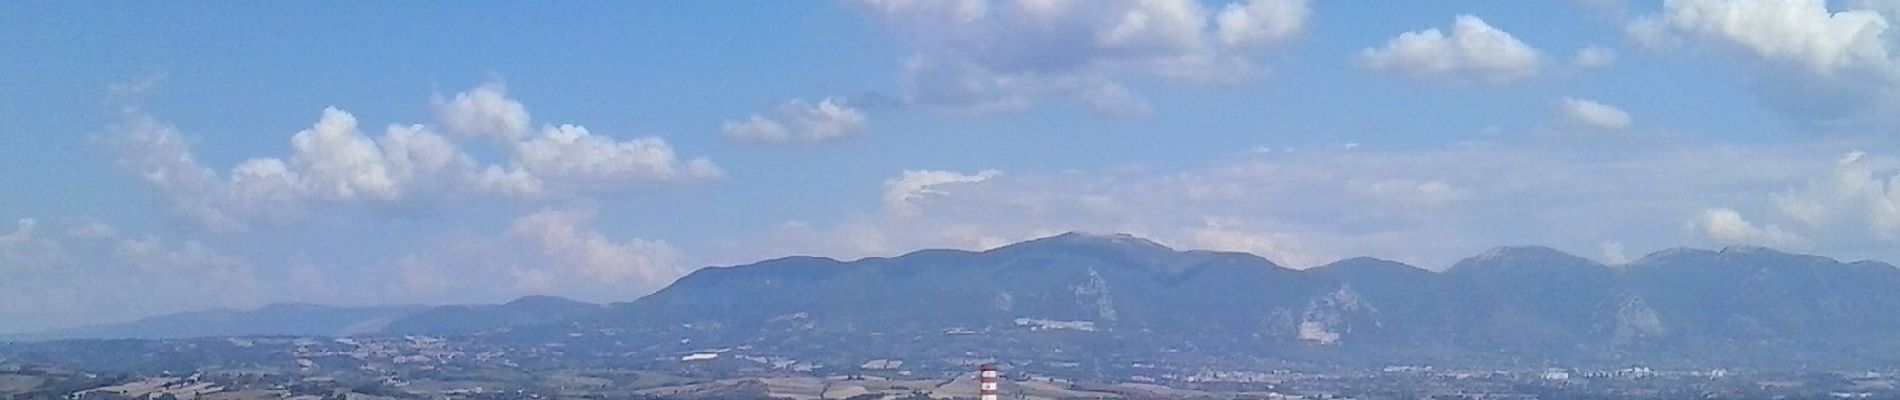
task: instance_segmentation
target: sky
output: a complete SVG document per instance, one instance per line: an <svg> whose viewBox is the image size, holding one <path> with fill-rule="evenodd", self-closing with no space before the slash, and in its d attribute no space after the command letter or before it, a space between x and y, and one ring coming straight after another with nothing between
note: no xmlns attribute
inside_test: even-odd
<svg viewBox="0 0 1900 400"><path fill-rule="evenodd" d="M1436 270L1495 246L1540 244L1619 266L1671 247L1761 246L1851 260L1900 260L1900 9L1887 0L1576 0L1551 2L1302 0L865 0L776 2L716 1L540 4L429 2L234 3L24 2L0 10L0 333L35 331L191 310L296 302L349 305L496 302L536 293L603 302L637 299L698 268L803 254L851 259L933 248L982 249L1068 231L1133 233L1177 248L1251 252L1295 269L1355 256L1382 257Z"/></svg>

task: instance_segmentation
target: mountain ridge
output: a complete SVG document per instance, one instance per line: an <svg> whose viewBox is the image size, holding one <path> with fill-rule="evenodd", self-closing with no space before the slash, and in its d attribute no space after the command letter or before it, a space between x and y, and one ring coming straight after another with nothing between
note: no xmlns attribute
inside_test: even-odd
<svg viewBox="0 0 1900 400"><path fill-rule="evenodd" d="M1703 353L1758 346L1830 349L1828 355L1852 357L1830 343L1858 343L1873 348L1900 348L1900 343L1866 333L1900 325L1900 296L1884 293L1900 287L1900 270L1879 262L1851 262L1755 247L1731 247L1723 251L1670 249L1616 267L1543 246L1504 246L1462 260L1440 272L1392 261L1358 256L1298 271L1250 254L1176 250L1130 236L1071 233L1017 243L982 252L944 251L850 261L835 260L773 271L782 262L758 262L759 274L697 274L650 296L614 307L625 328L690 327L648 329L655 336L700 338L694 343L760 347L795 346L819 336L866 338L901 332L971 332L1012 338L1041 331L1067 331L1130 343L1175 343L1212 351L1329 357L1350 353L1379 357L1419 353L1419 349L1447 349L1442 355L1502 354L1511 357L1621 359L1637 357L1711 358ZM1759 270L1774 273L1776 278L1747 285L1729 285L1703 274ZM1724 269L1705 271L1696 260L1710 260ZM826 273L772 278L799 269ZM1797 359L1809 354L1791 350L1777 356Z"/></svg>

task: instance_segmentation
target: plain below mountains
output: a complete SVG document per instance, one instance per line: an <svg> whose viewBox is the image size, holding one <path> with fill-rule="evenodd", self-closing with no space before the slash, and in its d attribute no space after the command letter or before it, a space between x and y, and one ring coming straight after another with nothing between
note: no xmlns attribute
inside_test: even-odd
<svg viewBox="0 0 1900 400"><path fill-rule="evenodd" d="M1900 267L1873 261L1846 262L1755 247L1732 247L1720 250L1670 249L1615 267L1543 247L1501 247L1467 259L1440 273L1374 258L1354 258L1300 271L1243 252L1179 251L1135 236L1070 233L982 251L925 250L894 257L845 261L813 257L787 257L748 265L702 268L658 292L629 302L601 305L534 296L502 305L352 308L274 306L248 312L192 313L23 338L150 337L263 334L338 335L350 334L543 335L535 340L609 329L656 343L689 343L697 347L739 346L818 349L859 348L902 341L910 349L952 348L973 338L1069 351L1200 353L1302 357L1319 361L1489 359L1626 361L1639 360L1796 362L1849 360L1888 366L1900 361Z"/></svg>

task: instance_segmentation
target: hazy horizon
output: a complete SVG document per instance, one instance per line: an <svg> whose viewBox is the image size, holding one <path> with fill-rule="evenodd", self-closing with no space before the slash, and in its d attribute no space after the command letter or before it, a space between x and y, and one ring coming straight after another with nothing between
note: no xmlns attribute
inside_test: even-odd
<svg viewBox="0 0 1900 400"><path fill-rule="evenodd" d="M1845 260L1900 261L1900 32L1900 5L1871 0L1459 3L1310 2L1305 0L1044 2L835 1L446 6L438 4L16 4L1 11L0 84L0 277L0 333L30 332L185 311L293 302L342 305L492 303L538 293L598 302L635 300L696 269L800 254L851 259L931 248L982 249L1069 231L1134 234L1175 248L1249 252L1297 269L1364 255L1437 270L1496 246L1541 245L1614 265L1666 248L1751 245Z"/></svg>

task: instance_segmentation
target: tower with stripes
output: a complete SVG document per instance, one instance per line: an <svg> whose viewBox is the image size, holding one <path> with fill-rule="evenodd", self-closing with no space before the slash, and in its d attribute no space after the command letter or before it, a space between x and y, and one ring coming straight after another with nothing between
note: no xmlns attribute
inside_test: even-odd
<svg viewBox="0 0 1900 400"><path fill-rule="evenodd" d="M995 365L987 363L980 366L978 378L979 386L979 396L980 400L998 400L999 396L998 381L999 375Z"/></svg>

